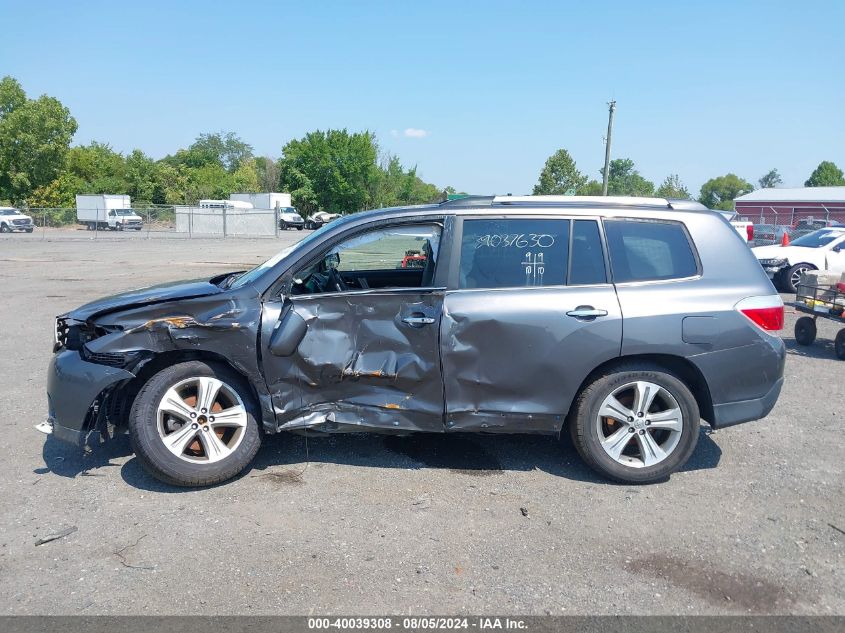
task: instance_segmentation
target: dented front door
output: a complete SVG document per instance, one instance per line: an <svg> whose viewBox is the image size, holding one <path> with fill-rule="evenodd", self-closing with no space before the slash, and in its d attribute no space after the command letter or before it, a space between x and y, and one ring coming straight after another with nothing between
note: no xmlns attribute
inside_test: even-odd
<svg viewBox="0 0 845 633"><path fill-rule="evenodd" d="M297 297L281 302L265 304L262 331L262 362L278 423L282 429L314 427L329 431L356 430L350 427L443 431L443 391L438 341L443 299L443 291L412 289L386 289Z"/></svg>

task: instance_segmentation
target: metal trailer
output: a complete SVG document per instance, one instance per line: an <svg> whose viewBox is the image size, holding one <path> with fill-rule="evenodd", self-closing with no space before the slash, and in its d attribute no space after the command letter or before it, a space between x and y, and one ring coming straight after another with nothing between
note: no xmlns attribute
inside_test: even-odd
<svg viewBox="0 0 845 633"><path fill-rule="evenodd" d="M821 318L826 319L845 326L845 292L841 283L834 287L811 285L801 285L795 301L789 304L797 310L805 314L797 320L794 329L795 338L797 343L804 346L809 346L815 341L817 333L816 319ZM838 331L834 341L834 352L839 360L845 360L845 327Z"/></svg>
<svg viewBox="0 0 845 633"><path fill-rule="evenodd" d="M271 209L291 207L291 195L288 193L267 192L263 193L234 193L230 194L230 201L239 201L251 203L254 208L259 209Z"/></svg>

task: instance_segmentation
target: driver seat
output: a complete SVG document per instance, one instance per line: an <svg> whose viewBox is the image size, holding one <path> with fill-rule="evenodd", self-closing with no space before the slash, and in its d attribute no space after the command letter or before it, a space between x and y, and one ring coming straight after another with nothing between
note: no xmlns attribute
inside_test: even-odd
<svg viewBox="0 0 845 633"><path fill-rule="evenodd" d="M421 279L420 286L424 288L432 285L435 273L436 263L433 256L433 252L429 241L426 240L423 246L422 251L426 258Z"/></svg>

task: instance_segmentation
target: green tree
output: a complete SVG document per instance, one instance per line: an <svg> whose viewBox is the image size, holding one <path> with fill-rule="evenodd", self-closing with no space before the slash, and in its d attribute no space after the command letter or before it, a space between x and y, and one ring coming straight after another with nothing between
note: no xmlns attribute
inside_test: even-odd
<svg viewBox="0 0 845 633"><path fill-rule="evenodd" d="M125 159L125 172L126 192L131 198L133 205L140 206L154 202L157 184L159 168L157 164L140 150L135 148Z"/></svg>
<svg viewBox="0 0 845 633"><path fill-rule="evenodd" d="M311 180L294 165L282 162L280 169L280 181L285 184L279 188L291 194L292 202L293 206L300 212L310 215L320 210L318 199Z"/></svg>
<svg viewBox="0 0 845 633"><path fill-rule="evenodd" d="M630 159L625 158L611 160L609 167L608 190L608 195L647 197L654 195L654 183L646 179L636 170L634 162Z"/></svg>
<svg viewBox="0 0 845 633"><path fill-rule="evenodd" d="M748 182L731 173L729 174L708 180L701 188L699 202L712 209L734 210L734 199L739 196L749 193L755 188Z"/></svg>
<svg viewBox="0 0 845 633"><path fill-rule="evenodd" d="M270 157L255 157L255 165L258 176L260 191L269 192L279 191L279 167L277 162Z"/></svg>
<svg viewBox="0 0 845 633"><path fill-rule="evenodd" d="M547 159L539 177L538 181L533 190L533 195L564 195L570 190L577 191L586 185L588 178L579 172L575 162L566 149L560 149Z"/></svg>
<svg viewBox="0 0 845 633"><path fill-rule="evenodd" d="M834 186L841 186L845 185L845 177L843 177L843 171L836 166L832 161L823 161L817 167L805 183L805 187Z"/></svg>
<svg viewBox="0 0 845 633"><path fill-rule="evenodd" d="M127 193L126 172L126 166L123 156L113 150L108 144L92 141L89 145L73 147L68 151L65 167L66 172L80 179L84 183L78 193L94 193L123 194Z"/></svg>
<svg viewBox="0 0 845 633"><path fill-rule="evenodd" d="M773 188L779 186L783 181L777 169L772 169L764 175L757 181L760 188Z"/></svg>
<svg viewBox="0 0 845 633"><path fill-rule="evenodd" d="M27 201L31 208L68 208L75 207L75 194L85 190L85 181L70 173L65 172L56 179L46 185L39 187L29 195Z"/></svg>
<svg viewBox="0 0 845 633"><path fill-rule="evenodd" d="M603 191L602 187L602 183L596 180L590 180L585 184L577 191L577 195L584 196L601 196Z"/></svg>
<svg viewBox="0 0 845 633"><path fill-rule="evenodd" d="M690 193L677 174L669 174L657 190L656 191L656 196L664 198L670 198L691 199Z"/></svg>
<svg viewBox="0 0 845 633"><path fill-rule="evenodd" d="M307 183L315 196L320 210L341 213L352 212L367 208L374 180L377 176L377 147L374 135L369 132L351 133L344 129L311 132L301 139L291 141L283 147L283 157L280 162L283 189L291 192ZM285 180L293 177L295 181Z"/></svg>
<svg viewBox="0 0 845 633"><path fill-rule="evenodd" d="M0 197L17 202L23 201L37 188L49 184L59 176L63 167L71 140L77 129L77 123L68 110L55 98L43 95L37 99L28 99L19 83L11 77L4 77L0 82Z"/></svg>
<svg viewBox="0 0 845 633"><path fill-rule="evenodd" d="M236 192L255 193L260 191L259 175L257 169L256 161L250 158L242 161L231 177L231 182L232 192Z"/></svg>

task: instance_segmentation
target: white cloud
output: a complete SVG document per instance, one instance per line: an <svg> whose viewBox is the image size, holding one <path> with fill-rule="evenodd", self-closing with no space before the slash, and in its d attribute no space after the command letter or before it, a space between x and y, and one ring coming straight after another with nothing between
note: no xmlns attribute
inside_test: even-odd
<svg viewBox="0 0 845 633"><path fill-rule="evenodd" d="M404 131L404 136L411 138L421 138L425 137L429 135L429 131L423 129L413 128L406 128Z"/></svg>

